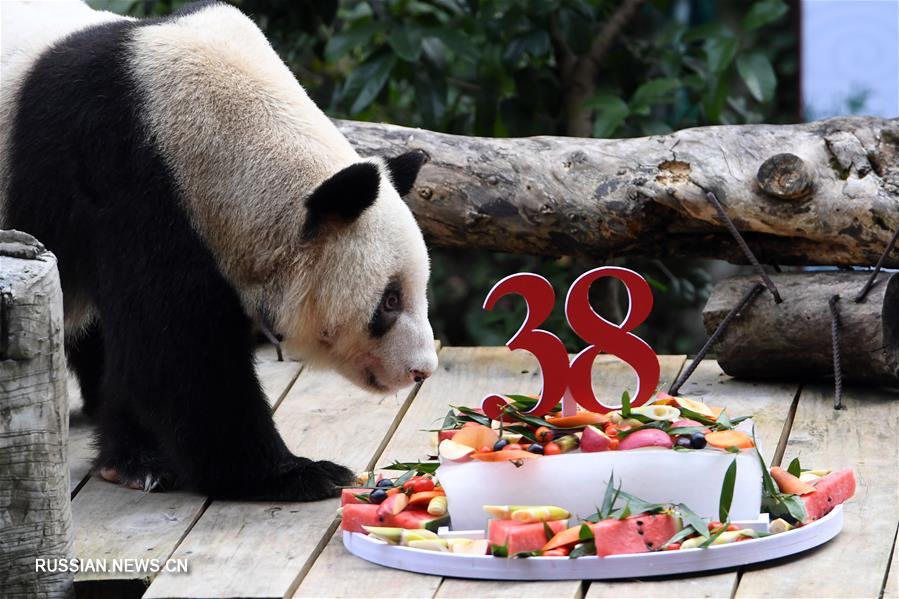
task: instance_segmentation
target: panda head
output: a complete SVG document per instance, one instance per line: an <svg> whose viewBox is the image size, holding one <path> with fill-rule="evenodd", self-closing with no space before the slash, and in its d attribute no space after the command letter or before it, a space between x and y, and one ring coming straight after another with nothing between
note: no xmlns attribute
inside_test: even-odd
<svg viewBox="0 0 899 599"><path fill-rule="evenodd" d="M321 182L304 200L305 217L299 234L302 245L298 284L288 288L282 298L280 330L290 353L337 370L358 385L376 392L392 392L424 379L436 369L437 361L432 329L428 321L426 289L429 272L428 252L414 217L400 196L409 192L427 155L420 152L412 152L387 160L373 159L351 163Z"/></svg>

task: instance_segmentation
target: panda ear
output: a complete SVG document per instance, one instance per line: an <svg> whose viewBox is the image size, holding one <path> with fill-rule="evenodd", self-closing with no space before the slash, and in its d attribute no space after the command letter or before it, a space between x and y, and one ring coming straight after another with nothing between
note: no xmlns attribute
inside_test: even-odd
<svg viewBox="0 0 899 599"><path fill-rule="evenodd" d="M391 179L396 189L400 196L404 196L412 189L420 169L429 159L428 154L421 150L415 150L392 158L387 160L387 165L390 172Z"/></svg>
<svg viewBox="0 0 899 599"><path fill-rule="evenodd" d="M311 240L325 226L342 226L354 221L376 201L379 192L380 178L378 167L374 163L360 162L345 168L322 183L305 201L307 211L302 233L303 240Z"/></svg>

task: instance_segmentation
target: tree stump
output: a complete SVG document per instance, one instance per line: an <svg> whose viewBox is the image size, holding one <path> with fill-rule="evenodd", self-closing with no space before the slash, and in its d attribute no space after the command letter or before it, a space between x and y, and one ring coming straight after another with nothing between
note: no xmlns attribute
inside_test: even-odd
<svg viewBox="0 0 899 599"><path fill-rule="evenodd" d="M62 297L55 256L29 235L15 231L0 231L0 597L66 597L74 594L74 575L70 572L38 572L38 560L72 559L73 545L67 462L68 409L63 341Z"/></svg>
<svg viewBox="0 0 899 599"><path fill-rule="evenodd" d="M843 380L867 384L899 386L899 275L882 272L863 301L856 304L855 299L871 273L841 271L789 273L771 275L784 301L778 305L766 291L761 294L733 320L714 348L720 367L731 376L756 379L777 378L793 380L807 380L833 375L830 298L838 295L839 331ZM726 279L716 285L703 312L704 325L710 334L749 288L757 282L757 276L739 276Z"/></svg>

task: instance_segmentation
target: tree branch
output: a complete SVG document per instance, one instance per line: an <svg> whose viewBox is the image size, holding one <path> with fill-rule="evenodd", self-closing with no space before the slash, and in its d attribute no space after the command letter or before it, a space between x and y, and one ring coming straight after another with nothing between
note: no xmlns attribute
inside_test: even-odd
<svg viewBox="0 0 899 599"><path fill-rule="evenodd" d="M585 256L598 261L621 255L716 257L741 261L742 257L705 195L713 190L762 262L789 264L873 265L899 225L899 119L849 117L799 125L745 125L687 129L668 135L634 139L608 140L547 137L500 139L456 136L382 124L338 121L338 125L362 155L394 155L413 149L425 150L432 159L422 170L415 190L406 198L431 244L528 254ZM797 194L790 168L801 168L803 194ZM801 160L779 158L759 173L762 164L779 154L791 154ZM899 267L899 252L892 252L885 265Z"/></svg>

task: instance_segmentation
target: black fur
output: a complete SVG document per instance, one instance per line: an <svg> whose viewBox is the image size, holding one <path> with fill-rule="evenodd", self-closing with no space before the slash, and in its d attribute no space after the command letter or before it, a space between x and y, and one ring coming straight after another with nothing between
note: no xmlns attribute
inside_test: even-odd
<svg viewBox="0 0 899 599"><path fill-rule="evenodd" d="M310 240L326 225L342 226L355 220L376 201L379 191L380 178L377 166L372 163L357 163L343 169L322 183L306 200L307 213L304 222L302 234L303 239Z"/></svg>
<svg viewBox="0 0 899 599"><path fill-rule="evenodd" d="M430 159L424 151L416 150L388 159L387 162L391 175L391 179L400 196L405 196L412 189L420 169Z"/></svg>
<svg viewBox="0 0 899 599"><path fill-rule="evenodd" d="M6 225L32 233L57 255L65 298L91 302L99 316L84 336L68 342L69 360L84 387L89 411L99 410L99 467L115 468L124 480L179 480L216 498L255 498L273 500L313 500L336 495L352 476L348 470L330 462L315 462L292 455L278 434L254 371L251 325L236 292L219 271L213 254L192 228L181 206L174 179L140 123L140 94L128 71L129 40L136 27L153 26L155 21L105 23L73 34L43 54L31 71L19 95L10 148L11 177L9 182Z"/></svg>

